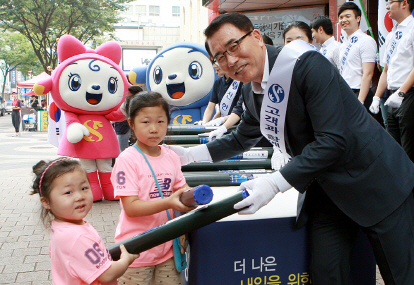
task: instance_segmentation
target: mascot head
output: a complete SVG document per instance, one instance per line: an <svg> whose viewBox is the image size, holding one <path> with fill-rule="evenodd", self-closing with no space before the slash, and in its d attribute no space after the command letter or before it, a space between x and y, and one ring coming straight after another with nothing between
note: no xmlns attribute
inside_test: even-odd
<svg viewBox="0 0 414 285"><path fill-rule="evenodd" d="M92 114L103 115L109 113L118 109L124 100L126 95L127 89L130 85L124 73L118 65L120 61L122 52L119 44L115 42L108 42L102 45L95 50L86 48L81 42L74 37L69 35L64 35L59 40L57 47L57 51L60 64L53 72L51 77L35 84L34 91L37 95L44 95L50 92L56 105L62 110L81 114Z"/></svg>
<svg viewBox="0 0 414 285"><path fill-rule="evenodd" d="M177 106L182 109L191 108L197 108L207 105L209 100L216 76L207 52L203 46L195 43L188 43L184 42L172 45L166 48L156 55L147 67L133 69L129 74L129 79L132 84L139 84L146 83L148 90L159 92L167 101L172 106Z"/></svg>

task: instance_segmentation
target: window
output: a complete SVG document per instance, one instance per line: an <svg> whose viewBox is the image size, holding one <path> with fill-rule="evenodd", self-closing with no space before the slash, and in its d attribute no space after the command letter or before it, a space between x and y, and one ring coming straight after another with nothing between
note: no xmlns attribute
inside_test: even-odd
<svg viewBox="0 0 414 285"><path fill-rule="evenodd" d="M149 6L149 16L159 16L160 14L160 6L150 5Z"/></svg>
<svg viewBox="0 0 414 285"><path fill-rule="evenodd" d="M124 12L123 11L125 17L129 18L133 16L133 6L131 5L125 5L126 9Z"/></svg>
<svg viewBox="0 0 414 285"><path fill-rule="evenodd" d="M179 17L180 15L180 7L178 6L172 6L172 16L176 16Z"/></svg>
<svg viewBox="0 0 414 285"><path fill-rule="evenodd" d="M146 16L146 6L144 5L136 5L135 8L136 8L135 10L137 15L140 16Z"/></svg>

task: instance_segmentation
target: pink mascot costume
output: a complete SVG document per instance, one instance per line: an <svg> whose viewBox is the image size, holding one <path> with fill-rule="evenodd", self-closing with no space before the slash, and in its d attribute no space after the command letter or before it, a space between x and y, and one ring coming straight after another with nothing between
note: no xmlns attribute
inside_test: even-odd
<svg viewBox="0 0 414 285"><path fill-rule="evenodd" d="M121 46L115 42L107 42L94 50L86 48L79 40L69 35L65 35L60 38L57 47L58 57L60 63L48 79L38 82L34 87L35 94L44 95L50 92L56 105L65 112L66 124L66 129L59 146L57 154L78 158L88 174L93 193L94 201L102 200L103 196L106 200L114 200L114 191L110 179L112 168L112 158L117 158L120 152L117 138L110 121L125 121L125 116L119 108L125 99L127 90L130 85L125 75L118 65L121 59Z"/></svg>

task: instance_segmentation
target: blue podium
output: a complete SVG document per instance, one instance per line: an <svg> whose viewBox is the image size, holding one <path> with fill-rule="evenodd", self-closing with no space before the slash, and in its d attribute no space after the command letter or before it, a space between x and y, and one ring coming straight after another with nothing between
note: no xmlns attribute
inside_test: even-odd
<svg viewBox="0 0 414 285"><path fill-rule="evenodd" d="M295 225L296 213L297 191L292 189L282 194L278 194L271 202L253 215L233 215L190 233L190 245L188 253L189 265L184 274L185 283L191 285L231 284L248 285L270 284L275 285L295 285L310 284L309 267L309 247L306 228L297 229ZM376 285L376 262L367 238L361 233L353 258L351 271L352 285ZM235 192L238 187L213 187L215 197L213 202Z"/></svg>

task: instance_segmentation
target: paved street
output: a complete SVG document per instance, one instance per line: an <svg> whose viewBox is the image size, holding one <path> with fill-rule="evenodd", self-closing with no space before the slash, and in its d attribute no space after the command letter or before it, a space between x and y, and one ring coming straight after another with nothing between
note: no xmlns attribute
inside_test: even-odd
<svg viewBox="0 0 414 285"><path fill-rule="evenodd" d="M12 137L14 131L12 127L10 114L0 118L0 191L1 195L0 206L0 284L51 284L50 259L48 254L49 236L48 229L44 228L40 220L40 204L38 195L30 196L32 177L31 167L41 159L48 160L57 158L57 148L47 143L47 132L23 132L21 137ZM113 245L113 237L120 210L117 202L110 202L104 201L95 204L86 219L97 229L107 246ZM377 285L385 284L377 273ZM210 284L214 285L231 285L229 284Z"/></svg>

